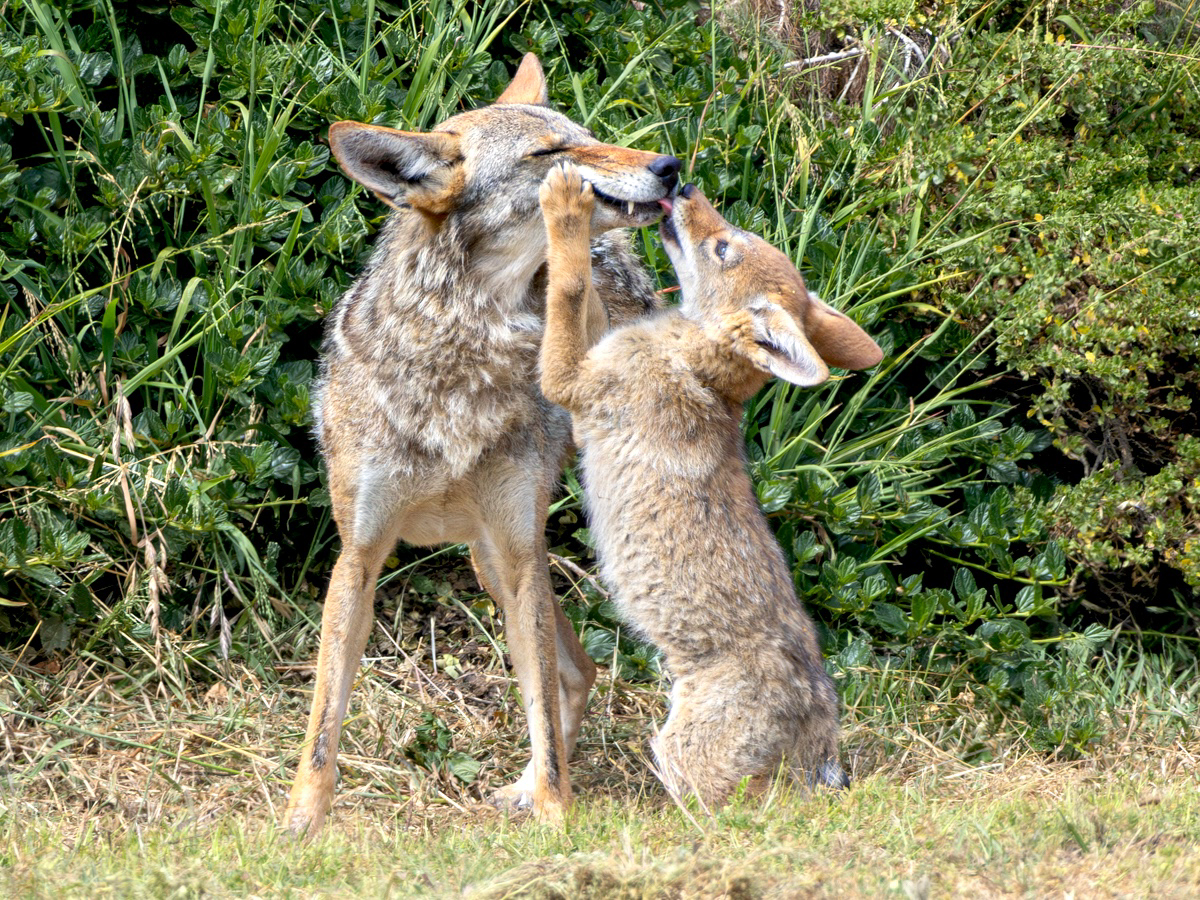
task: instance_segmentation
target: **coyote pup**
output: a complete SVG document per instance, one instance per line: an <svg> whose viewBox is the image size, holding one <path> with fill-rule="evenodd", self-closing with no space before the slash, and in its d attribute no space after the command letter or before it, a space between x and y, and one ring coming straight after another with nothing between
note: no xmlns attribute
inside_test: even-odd
<svg viewBox="0 0 1200 900"><path fill-rule="evenodd" d="M796 598L790 570L757 502L749 477L740 422L743 405L773 374L799 385L812 386L828 378L828 365L859 369L879 363L882 351L857 325L813 296L788 258L759 238L730 226L692 184L661 202L667 213L659 229L682 288L681 307L616 329L590 349L583 319L592 294L587 225L593 214L594 192L587 175L562 166L550 172L540 191L548 242L548 308L541 358L543 394L571 411L581 457L587 504L603 575L612 587L624 616L662 650L673 679L670 715L653 745L660 776L674 796L695 792L704 803L721 803L743 777L768 775L785 761L790 770L812 782L840 788L849 782L838 762L838 698L822 662L813 624Z"/></svg>
<svg viewBox="0 0 1200 900"><path fill-rule="evenodd" d="M339 301L329 319L314 410L342 547L325 600L312 710L285 821L291 832L308 835L320 827L333 799L337 747L349 696L372 625L375 583L385 559L399 539L416 544L467 542L481 583L503 608L507 640L529 723L532 757L524 773L501 799L549 818L560 816L571 798L567 764L596 670L558 606L549 582L543 523L569 442L569 416L540 395L536 366L543 328L545 232L537 201L545 173L561 159L575 164L596 187L591 232L653 223L663 216L659 201L676 188L679 159L600 143L587 130L547 107L547 89L540 63L529 53L496 104L453 116L426 134L348 122L331 125L329 143L344 171L394 208L365 271ZM593 242L596 307L588 311L589 334L597 337L609 321L633 318L656 306L650 281L623 239L605 236Z"/></svg>

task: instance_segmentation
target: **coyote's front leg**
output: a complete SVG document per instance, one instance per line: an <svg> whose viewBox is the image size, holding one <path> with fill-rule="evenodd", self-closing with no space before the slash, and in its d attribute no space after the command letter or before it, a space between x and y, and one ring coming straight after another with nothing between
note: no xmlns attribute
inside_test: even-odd
<svg viewBox="0 0 1200 900"><path fill-rule="evenodd" d="M580 365L589 347L587 320L590 309L600 304L592 282L590 247L591 221L595 203L592 186L584 181L576 167L566 164L554 168L547 175L540 189L540 199L547 235L547 262L548 276L546 326L541 351L541 387L546 398L570 410L577 409Z"/></svg>

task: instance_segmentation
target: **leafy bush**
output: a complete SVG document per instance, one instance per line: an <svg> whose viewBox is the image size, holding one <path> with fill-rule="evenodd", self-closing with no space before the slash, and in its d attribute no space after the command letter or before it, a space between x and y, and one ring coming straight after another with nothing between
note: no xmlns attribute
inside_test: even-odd
<svg viewBox="0 0 1200 900"><path fill-rule="evenodd" d="M0 635L20 647L36 632L42 654L101 649L111 658L166 648L180 678L223 653L301 655L313 652L310 613L324 583L335 540L307 421L321 319L357 271L383 210L335 169L321 136L329 121L348 118L418 129L499 93L521 51L538 51L551 76L552 101L607 139L670 150L734 222L762 233L803 263L812 288L862 321L889 351L884 366L807 393L774 384L751 405L745 421L755 484L848 684L864 666L902 662L1014 709L1045 695L1060 643L1084 654L1109 638L1057 597L1085 574L1167 564L1195 579L1198 442L1183 437L1195 388L1192 311L1172 299L1193 290L1194 224L1174 217L1195 205L1192 32L1141 12L1029 21L987 4L963 19L923 20L954 48L913 69L892 8L827 8L791 24L820 34L822 50L857 35L856 90L829 97L779 37L731 39L722 16L701 21L693 4L430 4L408 6L198 0L150 9L89 0L59 4L14 0L0 29L0 383ZM611 609L594 589L570 608L594 656L633 676L654 676L654 656L616 631ZM587 555L576 491L551 516L552 545L565 554ZM666 285L672 277L655 235L644 232L641 246ZM1046 746L1087 745L1088 730L1048 729ZM1080 481L1049 443L1093 470ZM398 550L398 572L421 557Z"/></svg>
<svg viewBox="0 0 1200 900"><path fill-rule="evenodd" d="M1015 32L979 28L955 47L955 66L972 77L947 72L929 85L942 114L920 143L926 207L941 229L977 237L925 258L921 271L930 277L949 268L965 274L939 292L938 300L978 325L990 322L996 333L995 362L1026 382L1008 387L1028 413L1053 435L1055 447L1073 462L1053 466L1062 484L1043 514L1051 533L1060 538L1073 565L1072 591L1120 617L1128 607L1171 587L1200 586L1197 551L1200 534L1200 448L1195 440L1200 382L1200 321L1196 309L1200 230L1195 215L1200 154L1197 31L1187 19L1145 3L1114 17L1086 5L1049 21L1025 20ZM912 109L924 121L924 106Z"/></svg>

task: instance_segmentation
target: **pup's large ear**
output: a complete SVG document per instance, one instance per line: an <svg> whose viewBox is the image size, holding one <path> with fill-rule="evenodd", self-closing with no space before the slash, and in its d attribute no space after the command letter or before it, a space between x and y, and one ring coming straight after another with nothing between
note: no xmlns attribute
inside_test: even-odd
<svg viewBox="0 0 1200 900"><path fill-rule="evenodd" d="M373 191L388 205L398 209L405 203L426 213L443 216L452 209L463 187L464 175L462 167L459 138L456 134L440 132L416 133L346 121L329 126L329 141L332 152L348 176Z"/></svg>
<svg viewBox="0 0 1200 900"><path fill-rule="evenodd" d="M797 320L770 296L755 301L748 309L753 321L753 346L742 349L755 363L777 377L800 386L808 387L823 383L829 376L828 367L811 343Z"/></svg>
<svg viewBox="0 0 1200 900"><path fill-rule="evenodd" d="M514 103L537 105L548 105L548 88L540 62L533 53L526 53L512 81L495 102L499 104Z"/></svg>
<svg viewBox="0 0 1200 900"><path fill-rule="evenodd" d="M834 366L847 369L866 369L878 364L882 358L882 349L859 326L846 316L826 304L810 291L805 320L805 332L812 346L825 362Z"/></svg>

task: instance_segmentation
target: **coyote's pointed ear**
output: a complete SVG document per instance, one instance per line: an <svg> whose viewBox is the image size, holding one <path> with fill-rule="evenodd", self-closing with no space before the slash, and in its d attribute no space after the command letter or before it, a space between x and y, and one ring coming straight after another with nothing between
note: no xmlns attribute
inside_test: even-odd
<svg viewBox="0 0 1200 900"><path fill-rule="evenodd" d="M812 346L825 362L836 367L848 369L866 369L878 364L882 358L882 349L859 326L846 316L826 304L810 291L805 321L805 332Z"/></svg>
<svg viewBox="0 0 1200 900"><path fill-rule="evenodd" d="M461 159L459 138L456 134L440 132L416 133L347 121L330 125L329 141L332 152L348 176L373 191L389 206L400 209L402 202L432 215L443 215L452 210L463 186L464 174L461 166L456 165Z"/></svg>
<svg viewBox="0 0 1200 900"><path fill-rule="evenodd" d="M825 381L829 375L828 367L809 341L796 319L770 297L764 297L752 304L749 309L754 325L753 331L754 345L748 354L755 363L777 377L803 387L815 386Z"/></svg>
<svg viewBox="0 0 1200 900"><path fill-rule="evenodd" d="M543 70L537 57L532 53L526 53L512 81L495 102L499 104L513 104L548 105L548 89Z"/></svg>

